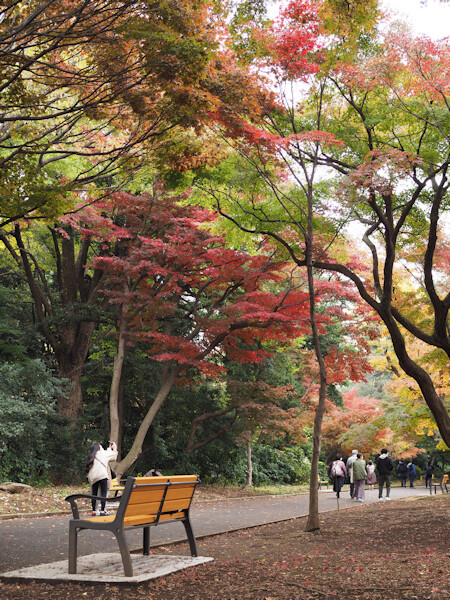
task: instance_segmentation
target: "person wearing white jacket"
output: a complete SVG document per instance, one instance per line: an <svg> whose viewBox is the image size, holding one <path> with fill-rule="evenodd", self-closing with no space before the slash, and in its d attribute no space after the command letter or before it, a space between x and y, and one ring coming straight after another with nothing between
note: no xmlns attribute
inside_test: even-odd
<svg viewBox="0 0 450 600"><path fill-rule="evenodd" d="M109 462L115 460L118 454L115 442L110 442L109 448L105 449L99 444L95 444L91 446L85 468L88 480L91 487L91 494L95 496L99 495L106 499L101 501L101 511L96 510L97 500L92 499L92 515L107 515L105 508L108 491L108 481L111 477ZM98 493L100 487L100 494Z"/></svg>

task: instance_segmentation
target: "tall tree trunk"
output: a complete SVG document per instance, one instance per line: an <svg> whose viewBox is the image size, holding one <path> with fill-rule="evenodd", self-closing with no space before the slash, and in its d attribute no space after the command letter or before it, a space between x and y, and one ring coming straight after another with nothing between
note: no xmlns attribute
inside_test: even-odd
<svg viewBox="0 0 450 600"><path fill-rule="evenodd" d="M309 504L309 512L305 531L311 531L320 529L320 524L318 502L318 465L320 456L322 423L325 409L327 379L325 363L320 346L320 341L317 327L315 305L313 270L310 264L307 268L308 274L308 285L310 305L310 315L313 341L316 358L319 368L319 375L320 379L318 400L315 411L313 434L313 454L311 464Z"/></svg>
<svg viewBox="0 0 450 600"><path fill-rule="evenodd" d="M314 194L312 184L316 167L315 163L311 176L308 181L307 194L307 230L305 234L305 253L307 273L311 330L315 355L319 370L319 393L315 413L313 432L313 454L311 464L309 504L309 512L305 530L311 531L320 529L320 525L318 501L318 465L320 456L322 424L325 408L327 380L326 367L320 344L320 340L317 325L313 267L314 263L313 250L314 234L313 211L313 200Z"/></svg>
<svg viewBox="0 0 450 600"><path fill-rule="evenodd" d="M110 421L110 440L116 442L119 448L120 440L120 418L119 409L121 384L126 347L127 331L127 321L125 313L125 309L122 304L119 309L119 329L117 349L114 359L112 379L110 387L109 401Z"/></svg>
<svg viewBox="0 0 450 600"><path fill-rule="evenodd" d="M58 377L69 380L69 393L58 398L57 407L59 416L68 419L71 425L75 426L77 420L81 415L83 402L81 381L82 371L91 343L92 336L95 326L93 322L82 322L80 323L74 323L61 328L60 338L61 342L54 344L54 354L59 367L58 372Z"/></svg>
<svg viewBox="0 0 450 600"><path fill-rule="evenodd" d="M84 359L81 363L73 363L68 356L64 355L59 357L59 370L58 375L61 379L65 379L69 381L69 388L68 393L60 396L57 401L57 410L59 415L69 421L70 425L75 426L77 419L81 416L82 408L82 395L81 378Z"/></svg>
<svg viewBox="0 0 450 600"><path fill-rule="evenodd" d="M179 365L174 367L165 369L163 375L160 389L150 408L142 421L134 440L131 448L127 455L117 464L115 470L119 478L132 466L142 452L142 446L148 431L157 413L173 387L179 374L183 370Z"/></svg>
<svg viewBox="0 0 450 600"><path fill-rule="evenodd" d="M252 461L252 450L251 441L250 438L247 442L247 472L246 487L251 487L253 484L252 476L253 472Z"/></svg>
<svg viewBox="0 0 450 600"><path fill-rule="evenodd" d="M118 427L118 441L117 443L118 457L119 461L122 453L122 447L123 425L123 410L124 388L124 371L122 368L122 375L120 380L118 396L118 420L119 418Z"/></svg>

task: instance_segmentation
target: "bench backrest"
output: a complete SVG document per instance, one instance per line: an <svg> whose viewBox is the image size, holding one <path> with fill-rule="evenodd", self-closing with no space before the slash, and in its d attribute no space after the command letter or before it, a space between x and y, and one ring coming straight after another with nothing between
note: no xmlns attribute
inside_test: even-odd
<svg viewBox="0 0 450 600"><path fill-rule="evenodd" d="M198 475L177 475L173 476L167 476L127 478L123 495L116 517L122 518L125 526L139 525L145 523L154 523L163 520L183 518L190 507L196 486L199 482Z"/></svg>

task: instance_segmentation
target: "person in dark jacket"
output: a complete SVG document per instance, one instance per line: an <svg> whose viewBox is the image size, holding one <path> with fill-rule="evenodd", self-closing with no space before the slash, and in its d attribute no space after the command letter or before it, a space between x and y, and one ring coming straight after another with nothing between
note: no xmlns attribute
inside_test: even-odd
<svg viewBox="0 0 450 600"><path fill-rule="evenodd" d="M383 448L379 456L376 461L376 466L378 471L379 491L379 501L383 500L383 489L385 483L386 485L386 500L390 500L390 479L393 468L393 464L391 459L388 455L387 449Z"/></svg>
<svg viewBox="0 0 450 600"><path fill-rule="evenodd" d="M431 487L431 480L432 482L434 468L430 460L428 463L425 469L425 486L428 487L429 483Z"/></svg>
<svg viewBox="0 0 450 600"><path fill-rule="evenodd" d="M407 466L408 472L409 473L410 487L413 488L414 486L414 482L417 473L415 464L413 459Z"/></svg>
<svg viewBox="0 0 450 600"><path fill-rule="evenodd" d="M397 467L397 475L401 483L401 487L406 487L407 471L407 467L406 463L402 460L400 459L398 464Z"/></svg>

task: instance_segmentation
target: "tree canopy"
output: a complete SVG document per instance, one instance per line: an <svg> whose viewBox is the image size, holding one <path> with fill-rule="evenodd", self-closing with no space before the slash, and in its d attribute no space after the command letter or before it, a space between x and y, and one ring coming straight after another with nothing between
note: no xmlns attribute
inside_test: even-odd
<svg viewBox="0 0 450 600"><path fill-rule="evenodd" d="M377 0L290 0L276 9L265 2L143 1L31 1L9 2L0 8L0 245L4 251L0 257L0 371L16 373L24 391L15 407L16 392L6 390L1 400L9 414L5 432L22 409L27 423L37 419L36 445L51 431L71 445L116 438L122 451L117 473L139 471L150 454L171 468L191 465L213 479L218 472L247 471L247 483L264 480L261 465L276 461L287 480L310 473L312 515L317 507L317 478L323 458L356 444L368 452L381 442L402 457L423 451L444 452L450 441L448 362L450 356L448 223L449 113L449 43L413 35L401 22L390 25ZM42 395L27 398L26 371L32 363L47 384ZM0 450L14 470L14 445L10 436ZM318 511L308 526L319 527ZM63 385L52 385L56 374Z"/></svg>

